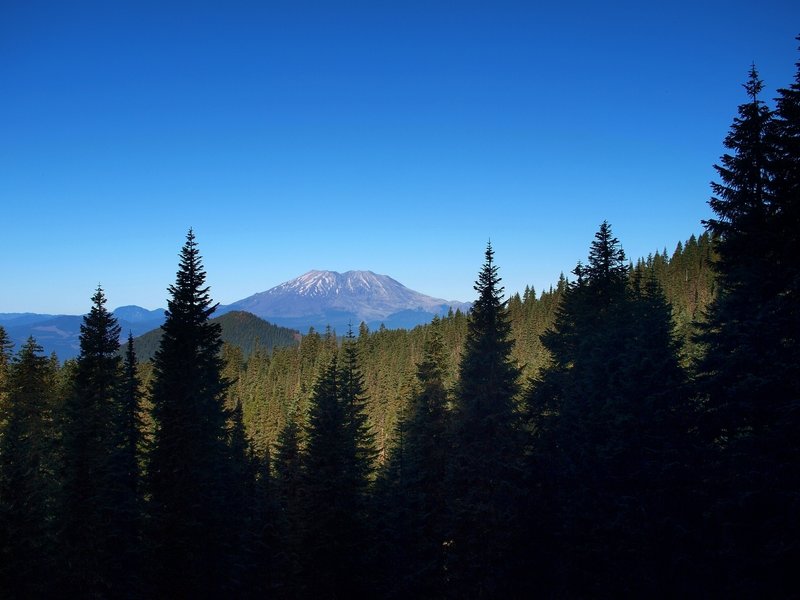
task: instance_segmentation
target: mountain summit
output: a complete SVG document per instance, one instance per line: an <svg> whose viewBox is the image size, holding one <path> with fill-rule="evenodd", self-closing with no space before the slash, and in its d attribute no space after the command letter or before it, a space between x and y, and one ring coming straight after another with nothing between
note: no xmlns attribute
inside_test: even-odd
<svg viewBox="0 0 800 600"><path fill-rule="evenodd" d="M349 324L356 326L363 321L372 326L384 324L388 327L410 327L430 321L434 316L446 314L450 308L465 310L470 306L465 303L434 298L412 290L390 277L367 271L349 271L342 273L330 271L313 270L299 277L224 307L223 311L240 310L250 312L273 323L302 329L311 326L322 328L329 324L341 330Z"/></svg>

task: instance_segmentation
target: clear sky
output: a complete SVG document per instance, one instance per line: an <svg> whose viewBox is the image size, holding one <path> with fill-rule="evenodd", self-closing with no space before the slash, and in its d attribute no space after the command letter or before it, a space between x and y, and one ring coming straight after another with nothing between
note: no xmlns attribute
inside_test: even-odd
<svg viewBox="0 0 800 600"><path fill-rule="evenodd" d="M194 227L215 299L227 304L314 269L365 269L388 275L421 292L448 299L470 301L487 240L491 239L507 292L548 287L583 258L600 223L607 218L630 258L645 255L701 232L716 161L737 106L746 100L741 86L753 61L766 82L766 100L793 81L800 28L800 1L549 2L460 1L196 2L3 0L0 13L0 312L83 313L98 282L106 289L110 307L133 303L149 308L163 307L188 227Z"/></svg>

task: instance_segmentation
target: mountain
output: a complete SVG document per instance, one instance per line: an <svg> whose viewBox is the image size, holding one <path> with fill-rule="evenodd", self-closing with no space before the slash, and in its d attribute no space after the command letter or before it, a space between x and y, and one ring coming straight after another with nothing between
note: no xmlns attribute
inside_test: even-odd
<svg viewBox="0 0 800 600"><path fill-rule="evenodd" d="M268 290L219 308L216 315L245 311L276 325L304 332L312 326L322 331L328 324L342 334L351 323L355 329L362 321L374 329L382 324L388 328L411 328L430 321L435 315L445 315L450 309L466 311L471 306L467 303L439 299L411 290L390 277L367 271L350 271L343 273L328 271L310 271L304 275ZM24 313L0 313L0 322L17 348L21 347L29 336L33 336L47 354L55 352L60 360L75 358L79 352L79 337L83 316ZM130 331L134 336L157 335L151 331L160 327L164 320L164 309L149 310L135 305L117 307L113 312L121 327L123 344ZM283 341L276 344L258 337L261 346L284 345ZM247 353L252 348L252 341L239 343ZM227 327L235 327L232 321Z"/></svg>
<svg viewBox="0 0 800 600"><path fill-rule="evenodd" d="M277 324L304 330L311 326L320 329L330 325L342 332L350 323L355 327L363 321L373 328L383 324L387 327L411 327L428 322L436 315L445 315L450 309L466 311L470 304L431 297L410 289L390 277L367 271L350 271L343 273L328 271L313 270L299 277L221 308L222 311L241 310L249 312Z"/></svg>
<svg viewBox="0 0 800 600"><path fill-rule="evenodd" d="M239 311L232 311L211 320L219 323L222 327L222 341L241 347L245 359L257 348L262 348L270 351L275 347L291 346L299 342L300 336L298 331L274 325L250 313ZM159 345L163 333L160 327L142 335L134 340L134 346L139 360L144 361L152 359Z"/></svg>
<svg viewBox="0 0 800 600"><path fill-rule="evenodd" d="M26 313L0 313L0 322L18 350L30 336L34 337L48 355L54 351L61 361L72 358L79 354L79 345L80 327L83 321L83 315L57 315ZM126 342L129 331L137 336L160 326L164 319L164 309L157 309L152 311L136 306L125 306L112 311L118 320L121 330L122 343Z"/></svg>
<svg viewBox="0 0 800 600"><path fill-rule="evenodd" d="M147 323L158 322L159 326L163 322L165 315L165 309L148 310L135 305L129 305L127 306L119 307L113 311L114 316L120 321L125 321L131 323Z"/></svg>

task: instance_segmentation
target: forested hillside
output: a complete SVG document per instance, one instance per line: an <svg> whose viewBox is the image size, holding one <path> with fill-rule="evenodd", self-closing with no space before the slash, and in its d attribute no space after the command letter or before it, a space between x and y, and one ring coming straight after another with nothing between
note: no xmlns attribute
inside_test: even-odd
<svg viewBox="0 0 800 600"><path fill-rule="evenodd" d="M314 384L336 347L335 336L344 332L321 333L313 330L302 337L301 345L277 348L271 355L263 350L246 359L234 351L229 354L232 362L226 372L234 382L229 392L230 397L242 402L246 433L261 454L276 442L278 434L292 414L305 415ZM407 403L415 381L416 366L422 358L425 342L434 334L441 338L443 347L442 366L445 385L450 389L456 384L461 353L467 330L467 316L459 311L412 330L388 330L369 331L362 323L356 334L368 401L367 410L382 456L393 443L397 421ZM662 287L672 308L676 334L681 341L680 350L685 363L697 350L691 336L692 324L700 321L714 294L714 283L711 265L712 244L708 232L678 244L671 256L662 250L638 261L632 273L643 279L654 278ZM507 309L514 346L511 356L521 368L523 381L533 377L549 362L549 354L539 339L554 323L557 308L569 281L563 277L555 285L538 294L529 288L508 298Z"/></svg>
<svg viewBox="0 0 800 600"><path fill-rule="evenodd" d="M609 223L603 222L570 275L540 293L530 288L506 299L502 285L502 257L488 244L480 265L476 248L476 296L470 313L457 312L411 330L310 331L296 344L279 337L263 338L249 315L234 312L217 321L195 232L189 229L169 295L167 315L151 360L141 361L145 345L119 345L120 328L99 286L81 328L79 357L61 365L32 339L16 349L0 327L0 597L279 597L284 598L791 597L797 594L800 551L800 380L798 243L800 230L800 62L796 80L769 106L761 99L762 83L753 67L717 169L706 233L632 263ZM224 328L237 334L225 342Z"/></svg>
<svg viewBox="0 0 800 600"><path fill-rule="evenodd" d="M221 325L223 342L231 344L241 349L245 357L249 357L252 353L259 349L270 352L274 347L291 346L296 344L300 336L296 331L269 323L258 317L249 313L240 311L233 311L212 319ZM152 359L159 346L163 331L159 328L148 332L134 340L135 350L141 361L148 361Z"/></svg>

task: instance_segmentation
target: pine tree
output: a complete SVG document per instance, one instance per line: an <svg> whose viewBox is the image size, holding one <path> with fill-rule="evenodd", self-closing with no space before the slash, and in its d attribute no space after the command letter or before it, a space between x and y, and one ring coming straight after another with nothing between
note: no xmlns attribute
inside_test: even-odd
<svg viewBox="0 0 800 600"><path fill-rule="evenodd" d="M8 372L13 354L13 344L7 334L6 330L0 325L0 435L1 437L5 421L4 420L8 410L7 406L8 390Z"/></svg>
<svg viewBox="0 0 800 600"><path fill-rule="evenodd" d="M485 255L486 259L475 286L478 296L469 315L466 341L460 364L460 378L454 401L452 437L453 446L447 480L451 495L448 522L447 557L450 580L447 588L456 596L497 597L510 592L509 571L512 567L514 531L521 491L521 447L516 406L519 370L510 359L513 346L493 250L489 243Z"/></svg>
<svg viewBox="0 0 800 600"><path fill-rule="evenodd" d="M540 572L556 595L648 595L681 581L671 570L674 558L651 540L656 534L664 543L685 498L683 483L688 474L690 405L682 390L684 377L678 361L677 346L673 338L669 306L654 278L630 282L624 253L607 223L603 223L593 241L587 266L576 266L577 279L566 291L553 328L541 340L551 354L551 363L532 384L527 399L533 435L531 496L539 513L531 515L531 525L553 546L537 553L545 563ZM668 545L684 559L686 546Z"/></svg>
<svg viewBox="0 0 800 600"><path fill-rule="evenodd" d="M763 86L754 67L745 86L749 101L741 106L724 144L733 152L723 156L717 170L721 181L711 184L714 195L709 203L717 216L706 223L716 242L720 258L716 264L720 292L699 337L706 350L698 365L697 385L704 408L703 431L717 459L708 475L715 497L708 539L727 534L726 543L717 549L723 580L734 582L727 591L755 596L780 595L798 586L793 567L798 556L796 520L783 517L797 511L800 477L795 456L800 449L797 440L800 373L798 369L798 280L795 254L798 246L798 140L798 83L780 92L775 115L758 99Z"/></svg>
<svg viewBox="0 0 800 600"><path fill-rule="evenodd" d="M134 346L133 334L129 333L125 351L120 395L121 405L120 450L120 458L124 480L123 486L127 491L128 501L138 505L140 479L139 458L142 441L142 420L141 416L142 386L138 372L138 364Z"/></svg>
<svg viewBox="0 0 800 600"><path fill-rule="evenodd" d="M129 333L123 359L118 396L118 410L116 432L116 446L112 462L114 477L114 497L116 534L115 565L118 588L122 593L135 596L143 592L140 575L144 559L141 542L142 486L142 475L140 467L142 441L144 425L142 417L142 386L138 371L133 335Z"/></svg>
<svg viewBox="0 0 800 600"><path fill-rule="evenodd" d="M301 510L303 477L300 441L301 430L298 424L296 415L291 415L278 437L274 455L273 468L274 472L273 483L276 507L276 515L275 522L277 542L273 552L276 576L279 580L281 589L288 590L299 590L302 586L302 582L298 576L301 568L301 555L302 529Z"/></svg>
<svg viewBox="0 0 800 600"><path fill-rule="evenodd" d="M121 569L113 563L120 554L120 510L118 493L121 473L116 469L121 421L119 392L121 360L119 352L120 326L105 306L106 298L99 286L92 298L92 306L81 326L80 344L81 350L75 364L74 382L63 409L63 440L64 446L60 536L65 585L74 594L107 594L116 592Z"/></svg>
<svg viewBox="0 0 800 600"><path fill-rule="evenodd" d="M42 348L30 337L10 363L7 384L8 400L2 420L4 424L0 444L0 596L11 598L41 597L55 594L52 562L55 464L53 413L53 391L55 376L50 359L41 355Z"/></svg>
<svg viewBox="0 0 800 600"><path fill-rule="evenodd" d="M231 590L231 560L237 532L231 531L227 507L231 470L230 452L227 443L227 415L223 405L227 383L222 376L220 325L209 320L216 307L212 303L194 233L190 230L181 252L179 269L175 283L169 287L170 296L160 345L153 362L154 375L151 387L152 413L155 429L148 465L150 543L153 547L153 570L157 595L196 596L218 595Z"/></svg>
<svg viewBox="0 0 800 600"><path fill-rule="evenodd" d="M351 332L342 351L342 358L334 357L317 382L311 401L303 462L303 489L301 506L303 527L302 546L302 568L303 594L309 597L356 597L366 593L368 574L366 563L369 537L366 523L368 482L375 454L364 411L363 381Z"/></svg>
<svg viewBox="0 0 800 600"><path fill-rule="evenodd" d="M444 350L438 328L440 321L435 318L425 345L424 356L417 366L417 385L406 412L397 425L397 442L377 483L375 517L380 523L381 553L385 594L394 597L442 597L445 588L442 550L447 492L446 485L447 463L450 447L448 433L448 394L444 384L442 367Z"/></svg>

